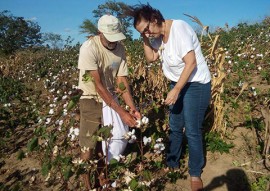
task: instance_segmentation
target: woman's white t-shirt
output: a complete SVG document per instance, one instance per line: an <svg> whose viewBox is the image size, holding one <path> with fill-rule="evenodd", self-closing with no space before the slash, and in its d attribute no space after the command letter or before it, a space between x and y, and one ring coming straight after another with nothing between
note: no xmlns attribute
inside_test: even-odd
<svg viewBox="0 0 270 191"><path fill-rule="evenodd" d="M198 82L203 84L208 83L211 79L211 75L204 57L202 53L200 43L194 30L185 21L179 20L173 20L169 36L167 43L163 43L161 38L153 40L151 44L155 49L159 50L162 65L163 73L169 80L177 82L185 66L185 64L182 59L189 51L194 50L196 58L197 66L193 71L187 82Z"/></svg>

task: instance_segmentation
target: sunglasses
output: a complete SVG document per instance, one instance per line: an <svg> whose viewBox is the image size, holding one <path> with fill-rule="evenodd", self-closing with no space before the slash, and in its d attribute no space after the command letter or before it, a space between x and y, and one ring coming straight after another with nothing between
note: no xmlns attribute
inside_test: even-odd
<svg viewBox="0 0 270 191"><path fill-rule="evenodd" d="M141 33L141 34L145 34L150 32L149 28L150 26L150 20L147 25Z"/></svg>

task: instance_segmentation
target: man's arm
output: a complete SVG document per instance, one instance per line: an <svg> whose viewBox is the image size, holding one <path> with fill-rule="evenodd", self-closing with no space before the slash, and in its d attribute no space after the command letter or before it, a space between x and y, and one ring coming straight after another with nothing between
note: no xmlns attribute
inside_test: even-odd
<svg viewBox="0 0 270 191"><path fill-rule="evenodd" d="M90 75L93 77L95 86L97 92L100 96L105 102L105 103L117 112L120 116L124 123L126 123L128 126L133 127L136 125L136 121L133 116L126 111L114 100L112 95L111 94L104 86L102 82L98 71L96 70L92 70L91 72L90 70Z"/></svg>
<svg viewBox="0 0 270 191"><path fill-rule="evenodd" d="M123 91L122 96L127 106L128 105L130 108L131 114L135 117L137 118L135 119L140 119L141 117L141 115L137 110L134 103L132 98L131 93L130 87L127 79L125 76L118 76L117 79L117 84L123 83L126 89Z"/></svg>

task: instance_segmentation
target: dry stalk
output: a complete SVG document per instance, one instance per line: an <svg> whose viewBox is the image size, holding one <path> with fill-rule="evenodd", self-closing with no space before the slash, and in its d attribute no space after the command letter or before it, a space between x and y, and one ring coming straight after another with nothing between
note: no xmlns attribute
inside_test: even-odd
<svg viewBox="0 0 270 191"><path fill-rule="evenodd" d="M265 166L268 168L270 168L270 162L269 157L266 157L269 155L270 151L270 111L268 107L262 107L261 110L261 112L264 118L265 125L265 129L264 144L263 154L265 157Z"/></svg>
<svg viewBox="0 0 270 191"><path fill-rule="evenodd" d="M202 39L204 32L206 32L209 38L212 45L206 52L207 53L206 58L211 60L214 61L214 70L216 71L216 75L212 78L212 97L210 105L210 111L206 114L206 119L210 117L210 115L213 119L213 124L211 130L212 131L221 132L223 137L226 132L226 123L224 119L224 102L221 98L221 94L223 93L224 87L224 82L226 77L226 73L224 71L223 65L225 61L225 56L224 49L222 48L218 48L218 45L219 35L215 35L214 41L208 31L209 27L204 25L203 24L196 16L191 16L187 14L184 14L192 19L192 21L198 24L202 27L201 40L201 44L202 42L203 44Z"/></svg>

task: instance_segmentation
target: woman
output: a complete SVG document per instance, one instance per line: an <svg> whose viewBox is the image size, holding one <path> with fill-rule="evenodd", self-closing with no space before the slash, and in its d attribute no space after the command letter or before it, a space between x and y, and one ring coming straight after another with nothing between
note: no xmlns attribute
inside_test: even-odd
<svg viewBox="0 0 270 191"><path fill-rule="evenodd" d="M197 190L201 190L203 186L201 178L202 169L205 163L204 159L202 129L202 122L211 97L211 76L206 62L201 50L200 44L196 34L192 28L185 22L181 20L165 20L159 10L153 8L148 4L141 4L131 8L131 14L134 18L134 26L141 35L143 42L144 50L147 62L152 62L160 58L164 75L171 81L170 90L164 103L169 105L170 112L169 119L170 134L169 135L169 149L167 155L167 165L171 168L179 168L179 163L182 146L183 134L184 132L188 140L189 160L189 173L191 177L191 186L193 191Z"/></svg>

